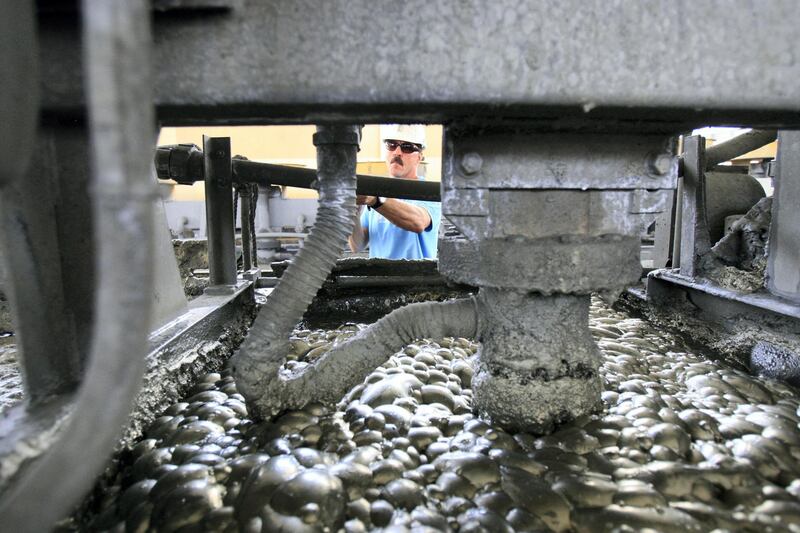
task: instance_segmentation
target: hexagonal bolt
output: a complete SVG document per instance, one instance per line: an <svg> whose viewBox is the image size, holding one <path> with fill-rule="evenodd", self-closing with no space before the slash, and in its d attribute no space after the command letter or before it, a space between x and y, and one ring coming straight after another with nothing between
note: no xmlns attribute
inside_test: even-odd
<svg viewBox="0 0 800 533"><path fill-rule="evenodd" d="M652 154L647 158L646 166L649 173L658 176L666 175L672 167L674 157L669 154L662 153L660 154Z"/></svg>
<svg viewBox="0 0 800 533"><path fill-rule="evenodd" d="M466 176L473 175L477 173L481 170L483 162L481 157L478 153L474 152L468 152L462 156L460 164L461 168Z"/></svg>

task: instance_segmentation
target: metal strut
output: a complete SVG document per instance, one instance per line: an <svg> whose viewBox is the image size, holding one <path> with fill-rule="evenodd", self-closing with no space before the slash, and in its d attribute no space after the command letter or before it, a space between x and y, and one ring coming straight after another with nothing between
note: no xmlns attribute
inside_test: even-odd
<svg viewBox="0 0 800 533"><path fill-rule="evenodd" d="M45 450L36 458L21 457L13 478L4 491L0 503L0 531L47 531L83 498L106 463L140 384L144 368L150 319L153 261L152 213L156 190L148 178L155 123L151 97L149 2L142 0L85 0L83 4L86 75L90 105L90 119L94 152L94 221L98 244L97 267L99 274L95 317L89 362L70 417L55 435L51 435L55 420L34 442ZM7 440L17 438L12 433L2 444L5 449L16 448Z"/></svg>

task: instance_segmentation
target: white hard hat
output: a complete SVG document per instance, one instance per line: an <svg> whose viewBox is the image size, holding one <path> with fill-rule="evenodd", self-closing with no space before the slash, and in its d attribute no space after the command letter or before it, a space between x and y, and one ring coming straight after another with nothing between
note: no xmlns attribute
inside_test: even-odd
<svg viewBox="0 0 800 533"><path fill-rule="evenodd" d="M410 142L422 146L423 150L425 147L425 124L389 124L380 126L381 140L393 140Z"/></svg>

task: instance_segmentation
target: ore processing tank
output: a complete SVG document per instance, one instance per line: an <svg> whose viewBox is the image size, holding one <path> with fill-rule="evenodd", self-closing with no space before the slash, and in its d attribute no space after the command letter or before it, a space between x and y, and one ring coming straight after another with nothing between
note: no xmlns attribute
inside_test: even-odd
<svg viewBox="0 0 800 533"><path fill-rule="evenodd" d="M756 13L748 2L733 2L725 12L683 1L657 7L626 5L624 18L605 2L404 4L355 2L98 2L87 0L79 6L27 2L3 7L11 40L25 45L9 53L11 90L4 93L2 207L7 282L26 397L0 419L0 530L39 531L54 527L105 530L211 531L516 530L793 530L800 516L798 394L794 386L798 328L796 166L798 113L795 9L779 1ZM226 138L206 137L203 147L158 149L159 173L206 184L210 286L201 297L185 302L154 193L153 135L157 124L315 123L320 209L312 235L255 314L259 276L247 243L248 194L240 192L244 270L235 267L232 191L276 171L234 158ZM360 122L443 122L445 151L440 197L446 219L436 266L338 262L357 193L416 198L432 192L355 176ZM705 171L722 160L696 136L686 136L678 148L675 134L712 122L778 128L753 133L779 137L775 195L753 206L722 241L712 243L707 229ZM666 218L669 267L652 271L641 289L640 234L658 217ZM368 53L365 43L385 43L389 24L412 8L419 16L421 42L401 38ZM412 303L379 319L381 299ZM740 42L755 20L770 28L770 39L759 32ZM702 54L708 34L731 45ZM314 312L348 324L315 324ZM619 303L652 320L648 322L604 301ZM584 20L605 22L582 32ZM375 78L365 85L361 65Z"/></svg>

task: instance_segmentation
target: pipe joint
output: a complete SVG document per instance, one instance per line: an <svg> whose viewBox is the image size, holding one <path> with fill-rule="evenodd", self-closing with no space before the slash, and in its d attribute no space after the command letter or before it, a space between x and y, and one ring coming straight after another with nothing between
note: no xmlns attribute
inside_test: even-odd
<svg viewBox="0 0 800 533"><path fill-rule="evenodd" d="M358 146L361 138L360 128L354 128L351 126L324 126L319 128L317 132L314 133L312 138L314 146L318 146L335 144L354 145Z"/></svg>

